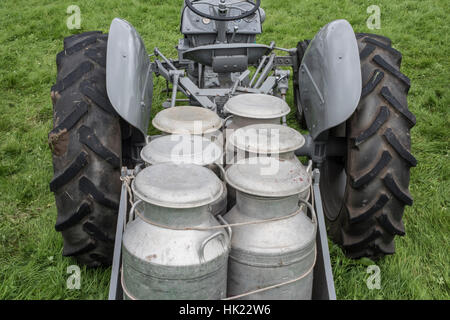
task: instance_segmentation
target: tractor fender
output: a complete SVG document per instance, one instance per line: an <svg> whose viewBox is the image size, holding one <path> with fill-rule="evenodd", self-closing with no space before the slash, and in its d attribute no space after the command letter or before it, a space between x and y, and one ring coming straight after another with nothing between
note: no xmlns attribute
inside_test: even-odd
<svg viewBox="0 0 450 320"><path fill-rule="evenodd" d="M299 70L299 84L301 104L309 131L314 141L327 130L344 122L351 116L357 107L361 93L361 76L359 52L355 34L349 22L343 19L333 21L322 28L310 43L303 57Z"/></svg>
<svg viewBox="0 0 450 320"><path fill-rule="evenodd" d="M151 65L147 51L140 36L133 26L126 21L115 17L110 26L107 48L106 71L106 84L108 96L112 105L121 118L137 129L146 137L149 124L152 100L153 88L153 75L151 69Z"/></svg>

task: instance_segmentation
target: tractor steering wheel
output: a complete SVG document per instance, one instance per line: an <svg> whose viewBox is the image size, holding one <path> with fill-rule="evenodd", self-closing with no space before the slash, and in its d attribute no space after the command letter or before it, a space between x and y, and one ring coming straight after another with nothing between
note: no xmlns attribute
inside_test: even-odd
<svg viewBox="0 0 450 320"><path fill-rule="evenodd" d="M261 0L256 0L256 4L248 0L245 2L247 2L253 6L252 10L246 11L240 15L236 16L231 16L211 15L203 12L199 10L194 7L191 0L185 0L185 3L188 8L199 16L213 20L224 21L231 21L236 20L243 19L253 14L259 9ZM225 0L220 5L219 3L219 7L222 6L226 9L226 5Z"/></svg>

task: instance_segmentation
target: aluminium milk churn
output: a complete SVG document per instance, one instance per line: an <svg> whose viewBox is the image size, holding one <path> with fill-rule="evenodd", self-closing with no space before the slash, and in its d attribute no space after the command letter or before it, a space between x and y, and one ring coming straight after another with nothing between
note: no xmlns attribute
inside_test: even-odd
<svg viewBox="0 0 450 320"><path fill-rule="evenodd" d="M152 123L155 128L167 134L180 134L184 135L188 134L193 135L201 135L207 138L221 146L223 146L223 139L221 129L224 121L214 112L203 107L187 106L178 106L165 109L157 113L155 117L153 118Z"/></svg>
<svg viewBox="0 0 450 320"><path fill-rule="evenodd" d="M190 164L161 163L150 166L139 172L132 183L132 190L141 200L135 203L130 213L135 211L136 219L127 224L123 235L122 266L122 286L124 290L124 299L220 299L226 296L227 262L231 237L224 228L207 229L221 224L211 214L209 205L222 195L223 184L211 170L201 166ZM189 230L185 228L203 228L208 230Z"/></svg>
<svg viewBox="0 0 450 320"><path fill-rule="evenodd" d="M257 221L273 219L273 221L232 227L232 240L228 271L228 296L239 296L243 299L263 300L268 299L311 299L314 267L316 256L316 239L317 221L314 213L309 217L304 206L299 199L299 194L306 201L311 182L311 177L304 168L302 169L292 163L268 157L246 158L231 166L226 172L226 181L236 189L236 204L224 217L228 224L243 223L253 223ZM257 162L248 161L253 159Z"/></svg>
<svg viewBox="0 0 450 320"><path fill-rule="evenodd" d="M297 131L287 126L271 123L263 123L250 125L237 129L228 137L227 144L230 149L234 150L235 159L240 159L259 156L269 156L291 162L297 166L303 168L303 166L295 154L295 150L303 146L305 142L304 137ZM235 203L235 191L229 184L228 189L228 209Z"/></svg>
<svg viewBox="0 0 450 320"><path fill-rule="evenodd" d="M280 124L282 117L287 115L290 111L288 104L282 99L271 95L263 94L243 94L232 97L228 100L224 106L225 111L233 115L231 123L227 127L231 129L237 129L248 125L260 123L267 123Z"/></svg>
<svg viewBox="0 0 450 320"><path fill-rule="evenodd" d="M255 124L240 128L233 132L229 139L229 143L233 146L238 153L243 153L245 157L268 156L292 162L295 166L303 167L294 152L305 144L305 138L298 131L290 127L278 124Z"/></svg>
<svg viewBox="0 0 450 320"><path fill-rule="evenodd" d="M173 162L179 164L194 164L207 167L216 173L219 177L223 179L222 169L219 164L222 160L223 151L217 144L210 141L210 140L199 135L181 135L173 134L158 137L150 141L141 151L141 157L147 166L159 163ZM212 210L214 215L225 214L227 209L227 191L225 181L221 181L224 185L223 192L219 199L218 199L211 204Z"/></svg>
<svg viewBox="0 0 450 320"><path fill-rule="evenodd" d="M290 111L288 104L282 99L271 95L263 94L242 94L233 97L228 100L224 106L224 110L231 115L231 121L225 122L225 169L237 162L244 157L234 146L229 143L229 139L235 130L249 125L262 123L267 124L280 124L282 117L286 116ZM235 204L235 190L228 184L228 207L229 209Z"/></svg>
<svg viewBox="0 0 450 320"><path fill-rule="evenodd" d="M236 130L243 127L254 124L266 123L267 124L280 124L282 117L287 115L290 111L288 104L282 99L271 95L263 94L243 94L232 97L228 100L224 106L224 110L232 116L231 122L226 123L226 160L225 160L227 167L233 163L235 163L240 159L233 148L229 145L228 140L229 136Z"/></svg>

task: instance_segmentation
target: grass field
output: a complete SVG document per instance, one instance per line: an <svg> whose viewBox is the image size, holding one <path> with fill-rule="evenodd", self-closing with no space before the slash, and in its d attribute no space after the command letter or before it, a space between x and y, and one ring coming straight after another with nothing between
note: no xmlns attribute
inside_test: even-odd
<svg viewBox="0 0 450 320"><path fill-rule="evenodd" d="M0 299L106 299L108 290L109 269L89 270L81 269L81 290L66 290L67 267L76 262L62 256L62 238L54 230L56 210L48 185L52 177L51 155L47 143L47 134L52 126L52 107L49 93L56 76L55 56L62 48L62 39L70 34L91 30L107 31L113 17L121 17L132 23L141 34L150 52L156 45L170 57L176 57L175 45L179 37L179 15L182 0L115 0L101 1L1 0L0 5L0 118ZM450 248L449 119L450 94L449 23L450 2L443 0L405 1L383 0L364 1L350 0L263 0L262 5L267 15L263 33L257 41L267 44L274 39L280 47L294 47L299 40L312 38L323 25L335 19L346 18L357 32L374 32L390 37L395 48L403 53L402 71L412 79L408 105L417 118L417 124L412 131L412 151L420 163L412 170L410 191L414 198L414 206L406 208L404 218L407 235L396 241L396 254L377 262L381 272L381 290L369 290L366 285L368 260L353 261L345 258L338 247L331 245L331 254L338 299L450 299ZM80 30L68 30L66 7L76 3L81 9L82 21ZM366 21L369 16L365 9L373 3L381 7L381 29L372 31L367 28ZM157 112L163 98L155 97L153 113ZM164 87L165 83L159 79L155 91L158 95ZM294 124L294 117L291 113L289 121Z"/></svg>

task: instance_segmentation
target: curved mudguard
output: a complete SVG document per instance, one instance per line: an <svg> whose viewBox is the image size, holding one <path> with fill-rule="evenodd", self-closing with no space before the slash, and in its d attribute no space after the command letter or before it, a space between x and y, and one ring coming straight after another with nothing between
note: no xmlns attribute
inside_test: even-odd
<svg viewBox="0 0 450 320"><path fill-rule="evenodd" d="M107 48L106 77L107 93L112 105L117 112L123 119L136 128L146 136L149 124L152 100L153 88L153 75L150 68L151 64L146 49L140 36L133 26L126 21L121 19L115 18L112 22L110 28Z"/></svg>
<svg viewBox="0 0 450 320"><path fill-rule="evenodd" d="M301 103L308 128L311 135L314 140L319 137L321 133L346 121L353 113L358 105L361 93L361 77L359 53L355 33L347 20L336 20L323 27L309 44L302 61L299 72L299 82Z"/></svg>

